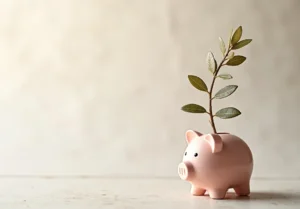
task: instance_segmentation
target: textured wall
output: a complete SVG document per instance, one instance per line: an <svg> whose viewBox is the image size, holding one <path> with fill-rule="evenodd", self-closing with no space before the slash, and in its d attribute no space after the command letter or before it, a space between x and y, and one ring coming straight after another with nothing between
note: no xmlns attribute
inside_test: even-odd
<svg viewBox="0 0 300 209"><path fill-rule="evenodd" d="M300 83L299 34L300 4L298 0L231 1L177 0L88 0L84 1L74 0L18 0L14 1L0 0L0 139L0 175L40 174L59 175L67 174L118 175L177 176L177 165L181 159L185 146L184 132L188 129L195 129L205 133L211 131L206 115L194 115L181 112L180 106L194 101L207 107L207 96L191 87L187 79L187 74L195 74L202 77L208 84L212 79L206 67L205 60L208 51L213 51L219 61L218 35L227 40L230 29L243 25L245 38L253 38L253 43L238 51L249 58L241 67L223 69L233 75L235 79L228 81L218 81L216 89L228 84L236 84L240 86L232 97L215 102L215 109L229 105L233 105L242 111L242 115L234 119L216 121L218 130L234 133L245 139L252 148L255 162L254 177L300 177L298 126Z"/></svg>

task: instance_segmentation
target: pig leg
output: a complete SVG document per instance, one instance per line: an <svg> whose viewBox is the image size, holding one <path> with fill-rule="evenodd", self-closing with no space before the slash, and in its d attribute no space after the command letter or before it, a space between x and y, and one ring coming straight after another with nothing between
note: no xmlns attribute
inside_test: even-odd
<svg viewBox="0 0 300 209"><path fill-rule="evenodd" d="M193 185L191 189L191 194L195 196L203 196L205 194L206 190L203 189L195 186Z"/></svg>
<svg viewBox="0 0 300 209"><path fill-rule="evenodd" d="M238 196L248 196L250 193L250 187L249 182L247 182L245 183L240 185L234 188L235 191Z"/></svg>
<svg viewBox="0 0 300 209"><path fill-rule="evenodd" d="M215 199L222 199L224 198L226 194L228 189L210 189L212 190L208 190L210 198Z"/></svg>

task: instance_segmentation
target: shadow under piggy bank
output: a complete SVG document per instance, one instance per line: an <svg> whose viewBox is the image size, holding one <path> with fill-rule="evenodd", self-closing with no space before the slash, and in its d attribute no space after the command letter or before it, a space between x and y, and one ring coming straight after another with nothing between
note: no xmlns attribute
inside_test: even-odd
<svg viewBox="0 0 300 209"><path fill-rule="evenodd" d="M299 204L300 202L300 193L290 192L272 192L254 191L248 196L235 196L237 195L233 192L228 192L225 198L223 199L227 200L244 201L258 201L265 202L265 201L269 202L278 203L278 202L282 204L284 203L293 204Z"/></svg>

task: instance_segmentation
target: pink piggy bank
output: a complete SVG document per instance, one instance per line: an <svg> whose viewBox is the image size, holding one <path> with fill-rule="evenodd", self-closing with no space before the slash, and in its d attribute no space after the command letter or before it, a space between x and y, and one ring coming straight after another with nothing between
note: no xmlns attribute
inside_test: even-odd
<svg viewBox="0 0 300 209"><path fill-rule="evenodd" d="M238 196L248 196L250 193L250 180L253 169L253 159L251 151L246 143L238 137L227 133L209 134L203 134L190 130L186 132L186 140L188 145L184 154L183 161L178 167L178 173L181 179L185 180L191 183L192 186L190 194L199 196L204 195L206 191L209 193L210 198L217 199L223 199L225 196L229 188L233 188Z"/></svg>

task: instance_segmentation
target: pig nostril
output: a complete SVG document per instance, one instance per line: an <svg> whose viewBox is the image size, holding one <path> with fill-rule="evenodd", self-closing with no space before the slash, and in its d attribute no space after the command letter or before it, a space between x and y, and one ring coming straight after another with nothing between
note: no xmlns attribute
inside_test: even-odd
<svg viewBox="0 0 300 209"><path fill-rule="evenodd" d="M187 172L185 168L184 167L180 167L179 169L179 173L181 176L185 176Z"/></svg>
<svg viewBox="0 0 300 209"><path fill-rule="evenodd" d="M184 175L185 174L184 170L186 170L182 167L179 168L179 173L180 175Z"/></svg>
<svg viewBox="0 0 300 209"><path fill-rule="evenodd" d="M187 179L188 175L189 177L189 172L187 166L186 165L182 163L183 164L180 164L178 168L178 172L179 176L183 179Z"/></svg>

